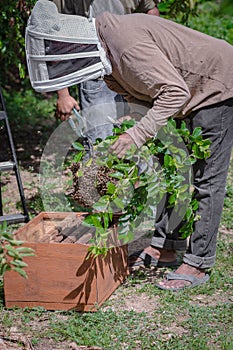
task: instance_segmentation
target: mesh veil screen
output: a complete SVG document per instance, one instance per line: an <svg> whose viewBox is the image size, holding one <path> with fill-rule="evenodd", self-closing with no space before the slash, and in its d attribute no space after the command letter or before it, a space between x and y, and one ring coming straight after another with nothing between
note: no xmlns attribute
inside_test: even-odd
<svg viewBox="0 0 233 350"><path fill-rule="evenodd" d="M79 58L61 61L62 60L54 61L49 61L46 63L47 65L49 77L51 79L60 77L88 67L93 64L95 64L101 61L99 57L87 57L83 58ZM82 44L61 42L59 41L45 40L45 51L46 55L55 55L59 56L59 55L84 52L91 52L98 51L97 45L93 44Z"/></svg>

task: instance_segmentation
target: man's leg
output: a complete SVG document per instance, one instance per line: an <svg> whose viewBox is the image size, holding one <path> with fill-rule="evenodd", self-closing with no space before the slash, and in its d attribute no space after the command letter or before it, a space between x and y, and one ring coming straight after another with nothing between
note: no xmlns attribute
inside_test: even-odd
<svg viewBox="0 0 233 350"><path fill-rule="evenodd" d="M164 265L160 263L168 263L167 265L168 267L170 262L172 267L176 261L177 257L177 251L186 251L187 247L187 239L179 239L179 228L183 225L182 221L182 217L177 215L175 221L181 223L174 229L174 219L170 216L177 213L173 209L167 208L166 204L162 203L162 207L161 214L157 220L155 225L156 227L154 234L152 238L150 246L146 247L143 251L141 258L137 252L133 253L129 258L129 265L132 269L135 266L141 265L145 265L143 262L144 257L144 253L147 254L147 264L150 265L150 257L158 261L158 267L162 266Z"/></svg>
<svg viewBox="0 0 233 350"><path fill-rule="evenodd" d="M215 261L217 234L223 208L226 182L231 153L233 142L233 100L228 100L223 104L214 106L198 111L190 118L193 129L196 127L202 127L203 137L211 139L211 154L209 158L205 160L198 160L194 167L194 184L199 205L197 213L201 217L195 224L194 231L190 238L189 246L183 260L184 263L180 266L176 272L178 274L186 274L201 278L205 275L205 270L212 267ZM190 283L186 281L172 279L160 283L160 285L166 288L179 288Z"/></svg>
<svg viewBox="0 0 233 350"><path fill-rule="evenodd" d="M105 139L107 136L112 135L113 124L108 117L116 121L118 112L117 104L120 104L120 100L121 96L110 90L102 79L95 79L97 80L92 80L81 83L79 87L79 94L80 104L82 111L82 115L85 116L87 123L87 133L93 144L97 138Z"/></svg>
<svg viewBox="0 0 233 350"><path fill-rule="evenodd" d="M179 200L175 207L170 207L169 202L169 195L165 195L159 204L156 209L155 230L150 246L145 248L142 253L136 252L130 255L129 260L129 266L133 268L134 266L145 265L143 260L147 260L146 265L150 265L150 259L154 267L157 259L157 266L161 267L165 265L161 263L168 263L167 266L173 266L179 262L176 261L177 257L176 251L186 251L187 247L187 240L180 237L182 235L178 232L185 223L183 219L187 209L187 201L183 201ZM188 157L188 151L183 141L181 142L179 136L178 138L174 133L172 141L173 145L178 148L182 148ZM183 185L187 184L190 188L190 180L192 177L192 170L188 166L186 172L182 172L183 181ZM164 140L165 135L162 130L158 137L159 139ZM164 160L161 159L161 165ZM190 201L191 199L191 193L190 195Z"/></svg>

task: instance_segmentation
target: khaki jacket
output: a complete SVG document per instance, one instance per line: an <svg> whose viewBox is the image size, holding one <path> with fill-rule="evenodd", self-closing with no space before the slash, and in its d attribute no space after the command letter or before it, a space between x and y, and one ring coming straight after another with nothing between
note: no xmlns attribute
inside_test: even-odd
<svg viewBox="0 0 233 350"><path fill-rule="evenodd" d="M192 112L199 109L233 97L233 47L225 41L217 39L160 17L137 14L121 16L105 13L97 17L96 22L97 32L104 48L105 48L113 68L112 74L105 77L105 81L111 89L125 96L128 102L147 106L148 110L136 125L127 131L139 147L147 140L156 135L160 127L166 124L169 117L175 117L184 118Z"/></svg>

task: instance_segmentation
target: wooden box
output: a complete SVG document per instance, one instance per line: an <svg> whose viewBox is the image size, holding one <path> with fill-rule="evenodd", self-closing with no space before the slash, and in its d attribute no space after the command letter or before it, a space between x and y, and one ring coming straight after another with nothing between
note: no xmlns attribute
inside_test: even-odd
<svg viewBox="0 0 233 350"><path fill-rule="evenodd" d="M96 311L110 296L114 291L124 280L128 274L127 263L127 246L124 246L111 248L106 257L100 256L96 258L92 257L88 257L88 244L78 243L61 243L49 242L43 238L53 233L55 227L71 213L46 213L42 212L28 223L19 229L16 233L16 239L23 240L23 245L34 249L35 256L29 257L25 257L24 260L28 265L25 269L29 279L24 278L15 272L11 271L6 272L4 276L4 284L5 304L7 308L18 307L35 307L40 306L50 310L69 310L74 309L78 311ZM72 213L78 217L85 215L81 213Z"/></svg>

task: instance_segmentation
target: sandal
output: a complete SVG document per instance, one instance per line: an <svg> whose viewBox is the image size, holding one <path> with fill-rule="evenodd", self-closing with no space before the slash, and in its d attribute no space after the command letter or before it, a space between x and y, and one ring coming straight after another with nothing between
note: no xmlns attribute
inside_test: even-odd
<svg viewBox="0 0 233 350"><path fill-rule="evenodd" d="M156 283L156 287L157 287L164 290L173 291L184 290L182 289L192 288L205 283L208 282L210 277L209 274L205 274L205 276L201 278L196 277L192 275L186 274L178 274L175 272L170 272L172 273L168 273L166 277L166 280L180 280L187 281L191 282L191 284L183 286L184 287L167 288L164 286L157 284Z"/></svg>

